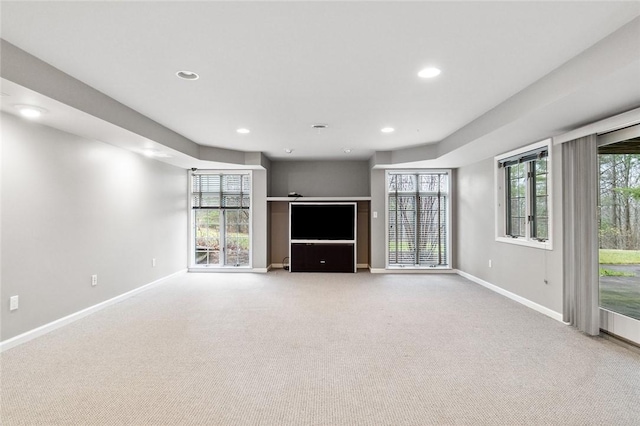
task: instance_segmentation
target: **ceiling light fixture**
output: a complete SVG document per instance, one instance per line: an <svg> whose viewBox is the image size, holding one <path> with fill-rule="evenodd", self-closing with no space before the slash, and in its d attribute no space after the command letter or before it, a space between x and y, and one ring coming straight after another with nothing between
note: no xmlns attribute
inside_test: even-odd
<svg viewBox="0 0 640 426"><path fill-rule="evenodd" d="M17 108L22 116L28 118L32 119L39 118L42 114L47 112L47 110L43 108L35 106L29 105L15 105L15 108Z"/></svg>
<svg viewBox="0 0 640 426"><path fill-rule="evenodd" d="M285 153L290 154L293 152L293 149L289 148L286 148L284 149Z"/></svg>
<svg viewBox="0 0 640 426"><path fill-rule="evenodd" d="M348 148L346 148L342 151L344 151L344 153L348 154L352 152L352 149Z"/></svg>
<svg viewBox="0 0 640 426"><path fill-rule="evenodd" d="M441 70L437 68L433 67L429 67L421 70L418 74L419 77L424 78L432 78L438 76L441 72Z"/></svg>
<svg viewBox="0 0 640 426"><path fill-rule="evenodd" d="M395 129L391 127L385 127L381 129L381 132L386 133L390 133L394 132Z"/></svg>
<svg viewBox="0 0 640 426"><path fill-rule="evenodd" d="M195 80L199 79L199 75L197 73L190 71L182 70L184 71L179 71L176 73L177 77L178 77L185 80Z"/></svg>
<svg viewBox="0 0 640 426"><path fill-rule="evenodd" d="M242 134L246 134L250 133L250 130L245 128L239 128L235 131L237 131L237 133Z"/></svg>
<svg viewBox="0 0 640 426"><path fill-rule="evenodd" d="M312 124L311 127L315 129L325 129L329 127L329 125L328 124L320 123L315 123L317 124Z"/></svg>

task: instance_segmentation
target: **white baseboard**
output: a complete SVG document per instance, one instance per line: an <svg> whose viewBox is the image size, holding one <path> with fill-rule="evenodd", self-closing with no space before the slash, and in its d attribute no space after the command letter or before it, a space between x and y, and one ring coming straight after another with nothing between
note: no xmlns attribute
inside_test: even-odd
<svg viewBox="0 0 640 426"><path fill-rule="evenodd" d="M22 344L62 327L119 302L124 300L149 289L167 279L177 276L186 272L186 269L166 276L122 294L79 311L56 320L36 328L4 341L0 342L0 353L4 351Z"/></svg>
<svg viewBox="0 0 640 426"><path fill-rule="evenodd" d="M281 263L272 263L269 267L269 269L283 269L283 266L285 266ZM369 268L369 265L364 263L362 264L356 264L357 269L365 269Z"/></svg>
<svg viewBox="0 0 640 426"><path fill-rule="evenodd" d="M220 267L217 266L213 267L192 267L188 268L188 273L267 273L271 266L264 268L255 268L247 266L233 267Z"/></svg>
<svg viewBox="0 0 640 426"><path fill-rule="evenodd" d="M495 285L481 279L465 272L458 270L457 273L461 276L484 287L504 296L545 315L551 318L564 323L562 314L552 310L518 295Z"/></svg>
<svg viewBox="0 0 640 426"><path fill-rule="evenodd" d="M454 269L422 268L389 268L391 269L383 268L373 268L369 267L370 273L375 274L454 274L458 272Z"/></svg>

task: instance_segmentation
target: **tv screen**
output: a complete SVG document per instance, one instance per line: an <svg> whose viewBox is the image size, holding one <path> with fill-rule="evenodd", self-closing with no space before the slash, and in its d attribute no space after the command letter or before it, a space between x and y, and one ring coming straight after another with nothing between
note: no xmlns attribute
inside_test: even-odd
<svg viewBox="0 0 640 426"><path fill-rule="evenodd" d="M292 203L290 206L291 210L291 240L355 240L354 230L356 209L354 204L296 204Z"/></svg>

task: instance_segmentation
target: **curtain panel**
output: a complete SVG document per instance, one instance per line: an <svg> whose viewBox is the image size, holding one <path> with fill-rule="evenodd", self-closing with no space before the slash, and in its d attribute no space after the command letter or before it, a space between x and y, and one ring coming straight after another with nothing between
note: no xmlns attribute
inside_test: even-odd
<svg viewBox="0 0 640 426"><path fill-rule="evenodd" d="M563 320L588 335L598 335L600 330L599 321L598 230L597 208L598 186L597 146L595 134L567 142L562 145L563 226L563 262L564 266L563 281Z"/></svg>

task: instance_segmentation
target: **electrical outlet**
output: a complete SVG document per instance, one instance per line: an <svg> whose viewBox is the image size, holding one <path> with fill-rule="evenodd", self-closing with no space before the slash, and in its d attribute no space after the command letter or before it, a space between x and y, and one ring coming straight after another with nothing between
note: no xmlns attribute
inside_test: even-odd
<svg viewBox="0 0 640 426"><path fill-rule="evenodd" d="M378 213L379 212L375 211L373 213L373 217L375 220L378 216Z"/></svg>
<svg viewBox="0 0 640 426"><path fill-rule="evenodd" d="M489 262L488 266L490 267L488 268L492 268L492 261L490 258Z"/></svg>
<svg viewBox="0 0 640 426"><path fill-rule="evenodd" d="M98 283L98 275L92 275L91 278L91 284L92 286L96 286Z"/></svg>
<svg viewBox="0 0 640 426"><path fill-rule="evenodd" d="M152 267L156 267L156 258L153 258L152 261Z"/></svg>
<svg viewBox="0 0 640 426"><path fill-rule="evenodd" d="M10 297L10 308L9 306L10 311L13 311L18 309L19 305L19 296L15 295L17 296L14 296Z"/></svg>

